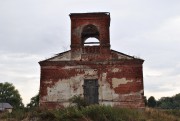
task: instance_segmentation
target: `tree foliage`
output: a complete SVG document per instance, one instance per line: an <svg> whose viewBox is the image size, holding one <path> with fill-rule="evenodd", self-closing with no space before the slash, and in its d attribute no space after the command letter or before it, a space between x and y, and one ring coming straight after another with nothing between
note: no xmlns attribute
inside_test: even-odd
<svg viewBox="0 0 180 121"><path fill-rule="evenodd" d="M22 104L22 99L17 89L15 89L14 85L10 83L6 82L4 83L0 83L0 102L8 103L10 104L15 108L19 108L24 107L23 102Z"/></svg>
<svg viewBox="0 0 180 121"><path fill-rule="evenodd" d="M31 98L31 100L29 104L27 104L27 108L29 108L38 107L39 105L39 92L38 94Z"/></svg>
<svg viewBox="0 0 180 121"><path fill-rule="evenodd" d="M164 109L180 109L180 93L178 94L174 95L176 96L168 97L163 97L158 100L157 107Z"/></svg>
<svg viewBox="0 0 180 121"><path fill-rule="evenodd" d="M150 98L149 96L148 102L148 106L151 107L155 107L156 105L156 101L154 97L152 95Z"/></svg>

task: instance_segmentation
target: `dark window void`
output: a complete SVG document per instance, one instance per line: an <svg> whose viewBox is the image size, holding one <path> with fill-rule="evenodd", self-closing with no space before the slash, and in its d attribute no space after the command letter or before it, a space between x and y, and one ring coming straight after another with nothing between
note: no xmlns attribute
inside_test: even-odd
<svg viewBox="0 0 180 121"><path fill-rule="evenodd" d="M98 94L98 86L99 88L98 84L98 80L96 79L86 79L85 78L83 87L84 89L84 97L88 104L98 104L99 97Z"/></svg>
<svg viewBox="0 0 180 121"><path fill-rule="evenodd" d="M93 41L89 40L91 41L88 40L87 42L88 37L90 39L94 38L99 39L99 32L96 26L95 26L91 24L87 25L83 28L81 35L82 44L86 46L86 44L93 44L91 45L95 44L99 44L99 41L95 40L91 40Z"/></svg>

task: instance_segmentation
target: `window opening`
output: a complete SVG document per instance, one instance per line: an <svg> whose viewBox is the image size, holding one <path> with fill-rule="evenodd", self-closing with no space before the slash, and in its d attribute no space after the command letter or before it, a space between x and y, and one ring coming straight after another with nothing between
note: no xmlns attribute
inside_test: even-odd
<svg viewBox="0 0 180 121"><path fill-rule="evenodd" d="M99 40L93 37L94 38L91 37L87 39L86 39L84 43L84 46L99 46L100 44Z"/></svg>

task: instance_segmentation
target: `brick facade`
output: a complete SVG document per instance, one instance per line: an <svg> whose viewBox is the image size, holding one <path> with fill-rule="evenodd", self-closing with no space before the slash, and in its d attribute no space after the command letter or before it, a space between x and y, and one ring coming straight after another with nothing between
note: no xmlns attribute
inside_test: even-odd
<svg viewBox="0 0 180 121"><path fill-rule="evenodd" d="M93 95L98 98L98 104L108 105L121 107L140 108L144 108L144 97L143 76L142 65L144 60L133 57L110 49L110 38L109 34L110 20L110 13L78 13L74 14L70 14L71 22L71 50L61 53L49 59L39 62L41 67L40 90L40 107L56 108L65 107L69 105L69 99L75 95L79 95L86 98L93 104L93 100L89 99L89 95L92 98ZM85 44L86 38L93 37L98 39L100 44L93 46L86 46ZM86 94L84 85L86 80L90 80L89 83L90 85L93 80L97 80L98 86L94 87L91 85L91 87L87 87ZM96 88L98 92L96 96L94 93Z"/></svg>

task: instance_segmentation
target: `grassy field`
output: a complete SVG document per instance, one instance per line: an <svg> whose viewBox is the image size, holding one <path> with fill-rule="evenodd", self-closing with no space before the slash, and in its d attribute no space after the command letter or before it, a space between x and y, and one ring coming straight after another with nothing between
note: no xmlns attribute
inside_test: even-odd
<svg viewBox="0 0 180 121"><path fill-rule="evenodd" d="M74 107L70 107L62 109L54 110L40 109L38 108L30 110L24 109L18 110L14 110L11 114L5 113L0 113L0 121L180 121L180 110L167 110L155 109L147 108L143 110L131 109L125 109L107 106L91 105L92 106L83 107L79 109L80 108Z"/></svg>

